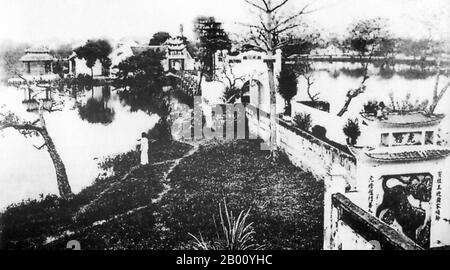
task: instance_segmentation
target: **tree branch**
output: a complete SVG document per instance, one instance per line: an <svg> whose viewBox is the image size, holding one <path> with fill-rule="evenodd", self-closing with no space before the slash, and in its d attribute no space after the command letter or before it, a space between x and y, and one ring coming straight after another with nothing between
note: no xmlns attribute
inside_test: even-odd
<svg viewBox="0 0 450 270"><path fill-rule="evenodd" d="M285 0L278 5L271 9L270 12L273 12L284 6L289 0Z"/></svg>
<svg viewBox="0 0 450 270"><path fill-rule="evenodd" d="M432 105L430 107L429 113L432 114L433 114L438 104L443 97L446 92L447 92L448 88L450 88L450 82L448 82L441 90L438 95L433 101Z"/></svg>
<svg viewBox="0 0 450 270"><path fill-rule="evenodd" d="M264 12L266 12L266 10L262 7L248 0L244 0L246 3Z"/></svg>
<svg viewBox="0 0 450 270"><path fill-rule="evenodd" d="M315 82L311 80L312 76L313 75L308 75L305 74L301 75L305 78L307 85L307 94L311 101L315 102L316 101L317 101L320 94L321 93L317 93L313 95L311 93L311 87L314 83Z"/></svg>
<svg viewBox="0 0 450 270"><path fill-rule="evenodd" d="M31 130L39 132L42 132L43 130L42 128L29 124L25 124L7 123L2 123L4 124L0 124L0 130L3 130L8 128L12 128L18 130Z"/></svg>
<svg viewBox="0 0 450 270"><path fill-rule="evenodd" d="M38 150L40 150L44 147L46 146L45 142L42 146L38 147L37 148L34 144L33 147L34 147Z"/></svg>
<svg viewBox="0 0 450 270"><path fill-rule="evenodd" d="M261 31L264 31L264 28L257 25L243 23L239 23L239 25L251 28L253 28L257 29Z"/></svg>
<svg viewBox="0 0 450 270"><path fill-rule="evenodd" d="M268 2L265 0L260 0L263 4L265 8L265 12L267 13L270 9Z"/></svg>
<svg viewBox="0 0 450 270"><path fill-rule="evenodd" d="M282 21L277 23L273 29L270 30L275 30L280 27L287 24L298 17L302 15L307 14L312 12L314 11L310 11L306 12L305 10L309 7L309 4L306 4L301 10L295 14L287 18Z"/></svg>

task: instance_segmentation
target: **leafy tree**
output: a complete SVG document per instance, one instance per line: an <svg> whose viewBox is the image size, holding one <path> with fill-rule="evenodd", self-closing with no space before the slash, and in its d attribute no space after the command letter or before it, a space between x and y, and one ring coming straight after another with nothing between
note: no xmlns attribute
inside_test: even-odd
<svg viewBox="0 0 450 270"><path fill-rule="evenodd" d="M357 52L359 57L363 57L365 56L370 57L376 55L378 55L382 52L386 42L392 39L391 34L387 29L387 22L385 19L377 17L372 19L365 19L358 21L350 27L348 37L344 40L344 44L349 50Z"/></svg>
<svg viewBox="0 0 450 270"><path fill-rule="evenodd" d="M338 116L341 116L346 113L352 100L364 92L366 88L365 82L369 79L368 71L368 67L373 57L378 55L387 54L387 50L391 50L391 43L389 40L391 39L391 35L387 28L387 22L381 18L375 18L373 19L368 19L360 20L350 27L348 36L344 42L344 46L348 49L357 53L361 61L363 73L362 80L358 88L349 90L346 95L346 99L343 108L338 112Z"/></svg>
<svg viewBox="0 0 450 270"><path fill-rule="evenodd" d="M413 56L415 58L420 58L423 56L425 56L429 47L429 41L426 39L415 40L411 39L401 39L399 42L398 52L402 53L409 56Z"/></svg>
<svg viewBox="0 0 450 270"><path fill-rule="evenodd" d="M57 58L58 59L62 59L67 58L72 54L73 50L72 45L70 44L60 44L54 49L50 50L50 54Z"/></svg>
<svg viewBox="0 0 450 270"><path fill-rule="evenodd" d="M145 88L149 90L149 94L156 94L162 91L162 88L166 81L164 68L161 63L165 57L164 53L153 50L147 50L140 54L132 56L119 63L117 67L118 69L117 78L115 82L119 87L125 87L127 86L135 88Z"/></svg>
<svg viewBox="0 0 450 270"><path fill-rule="evenodd" d="M54 61L53 64L53 73L57 74L62 78L63 78L65 71L68 70L68 63L66 61L57 59L59 60Z"/></svg>
<svg viewBox="0 0 450 270"><path fill-rule="evenodd" d="M292 42L288 43L285 47L284 45L282 53L283 54L283 58L286 58L294 54L310 54L312 50L313 50L319 47L322 40L321 36L319 32L314 32L307 35L305 35L301 37L296 36L292 38Z"/></svg>
<svg viewBox="0 0 450 270"><path fill-rule="evenodd" d="M150 39L149 44L150 45L160 45L164 44L167 40L171 38L171 36L169 33L165 32L158 32L153 35L154 36Z"/></svg>
<svg viewBox="0 0 450 270"><path fill-rule="evenodd" d="M297 94L298 89L297 86L298 82L297 79L297 75L294 71L293 69L286 65L283 65L283 66L280 73L278 77L278 91L285 101L285 114L290 116L291 112L291 101Z"/></svg>
<svg viewBox="0 0 450 270"><path fill-rule="evenodd" d="M93 78L93 67L98 59L100 61L104 70L108 70L111 65L111 60L108 58L112 51L112 47L107 40L98 39L100 40L88 40L84 46L79 47L74 50L78 57L80 59L84 58L86 61L86 66L91 69L91 75Z"/></svg>
<svg viewBox="0 0 450 270"><path fill-rule="evenodd" d="M202 71L205 70L208 75L212 77L214 73L215 67L214 55L216 51L221 50L231 50L231 42L228 35L224 30L221 22L217 22L214 17L198 16L194 21L194 33L198 41L199 51L199 57L202 64Z"/></svg>
<svg viewBox="0 0 450 270"><path fill-rule="evenodd" d="M5 74L9 76L12 75L16 75L15 72L16 70L20 69L21 63L19 60L24 55L25 51L30 45L26 43L18 43L2 42L0 45L0 75L3 75L1 71L2 68Z"/></svg>
<svg viewBox="0 0 450 270"><path fill-rule="evenodd" d="M119 93L120 98L130 105L132 111L142 110L148 113L155 113L159 115L160 119L158 126L159 139L170 139L171 135L170 114L171 110L170 101L170 93L163 91L163 87L168 83L164 69L161 63L165 56L164 53L151 50L147 50L141 54L130 57L122 62L117 66L118 70L115 86L126 88Z"/></svg>

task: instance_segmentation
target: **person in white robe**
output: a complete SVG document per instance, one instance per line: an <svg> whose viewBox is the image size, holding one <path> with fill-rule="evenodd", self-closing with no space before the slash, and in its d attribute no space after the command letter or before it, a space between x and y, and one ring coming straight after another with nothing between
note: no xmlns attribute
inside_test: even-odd
<svg viewBox="0 0 450 270"><path fill-rule="evenodd" d="M142 136L140 140L140 161L141 165L146 165L149 163L148 152L149 146L149 142L146 136L146 133L142 133L141 136Z"/></svg>

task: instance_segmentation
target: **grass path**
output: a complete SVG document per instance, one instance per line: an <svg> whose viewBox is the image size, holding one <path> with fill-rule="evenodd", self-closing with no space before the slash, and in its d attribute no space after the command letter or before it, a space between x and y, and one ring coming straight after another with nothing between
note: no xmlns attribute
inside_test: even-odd
<svg viewBox="0 0 450 270"><path fill-rule="evenodd" d="M192 143L182 142L192 146L192 149L188 153L184 154L181 158L163 161L144 166L155 166L167 164L172 162L172 164L165 173L161 181L164 187L163 191L158 194L157 198L153 199L151 204L148 204L137 207L120 214L117 214L109 218L95 221L90 225L84 227L75 231L67 231L57 236L47 236L44 246L52 243L65 237L75 234L79 234L98 226L100 226L112 221L122 218L135 213L139 211L143 210L149 207L153 204L160 202L165 195L171 190L170 181L169 177L175 168L179 165L182 160L191 156L197 152L199 148L199 143ZM81 207L79 211L73 217L75 222L78 218L78 217L82 215L87 211L94 205L109 191L120 183L124 181L130 177L132 173L143 167L142 165L138 165L133 167L117 182L112 183L109 187L100 193L97 198L92 201L88 204Z"/></svg>
<svg viewBox="0 0 450 270"><path fill-rule="evenodd" d="M166 194L171 190L170 181L169 177L175 168L179 165L181 161L191 156L197 152L199 148L199 144L189 143L193 148L191 150L182 157L177 159L173 160L172 159L173 163L169 168L164 174L164 179L163 177L162 182L164 186L164 190L159 194L157 198L151 202L155 204L161 201L165 194Z"/></svg>
<svg viewBox="0 0 450 270"><path fill-rule="evenodd" d="M200 235L213 242L217 235L214 219L217 215L218 203L226 199L228 207L237 213L242 210L251 209L250 220L254 224L256 242L272 249L320 249L322 241L322 217L323 185L311 175L294 166L283 155L276 161L266 160L267 151L260 151L260 141L214 141L174 142L167 144L155 144L151 150L150 165L136 166L139 162L139 153L130 152L106 159L100 166L103 170L113 167L113 175L103 175L81 192L71 202L65 202L54 196L38 201L30 201L12 208L1 217L5 226L0 241L6 249L34 249L63 250L71 239L79 241L82 249L103 250L107 249L118 250L124 249L143 250L178 250L189 249L192 239L189 234ZM73 217L81 208L86 210L75 222Z"/></svg>

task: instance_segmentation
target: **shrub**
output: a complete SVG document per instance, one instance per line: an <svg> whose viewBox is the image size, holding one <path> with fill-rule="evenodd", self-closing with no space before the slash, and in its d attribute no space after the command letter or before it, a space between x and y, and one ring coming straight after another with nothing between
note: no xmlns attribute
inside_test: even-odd
<svg viewBox="0 0 450 270"><path fill-rule="evenodd" d="M194 95L188 93L180 89L175 89L172 93L173 97L176 99L180 102L187 105L192 109L194 106Z"/></svg>
<svg viewBox="0 0 450 270"><path fill-rule="evenodd" d="M308 132L312 124L311 115L309 114L304 113L300 113L295 115L293 120L296 127L304 131L306 131Z"/></svg>
<svg viewBox="0 0 450 270"><path fill-rule="evenodd" d="M226 88L223 94L222 100L226 103L234 104L236 101L236 99L238 99L242 97L243 93L243 91L240 91L242 90L235 87L226 87Z"/></svg>
<svg viewBox="0 0 450 270"><path fill-rule="evenodd" d="M285 115L291 115L291 100L296 96L298 91L298 88L297 83L298 85L297 75L293 68L287 66L283 66L280 73L278 77L278 91L285 101Z"/></svg>
<svg viewBox="0 0 450 270"><path fill-rule="evenodd" d="M171 124L166 121L159 120L152 129L149 130L147 134L148 138L151 139L159 141L168 141L172 140L171 129L170 125Z"/></svg>
<svg viewBox="0 0 450 270"><path fill-rule="evenodd" d="M326 133L327 131L325 127L319 125L315 125L312 129L312 134L316 137L320 139L326 139Z"/></svg>
<svg viewBox="0 0 450 270"><path fill-rule="evenodd" d="M361 133L357 119L351 120L353 119L348 119L347 123L344 125L343 130L344 133L347 137L347 143L351 145L355 145L357 141L357 139L361 134Z"/></svg>
<svg viewBox="0 0 450 270"><path fill-rule="evenodd" d="M379 105L377 101L368 101L367 103L363 105L364 111L365 113L370 114L376 114L377 110Z"/></svg>

